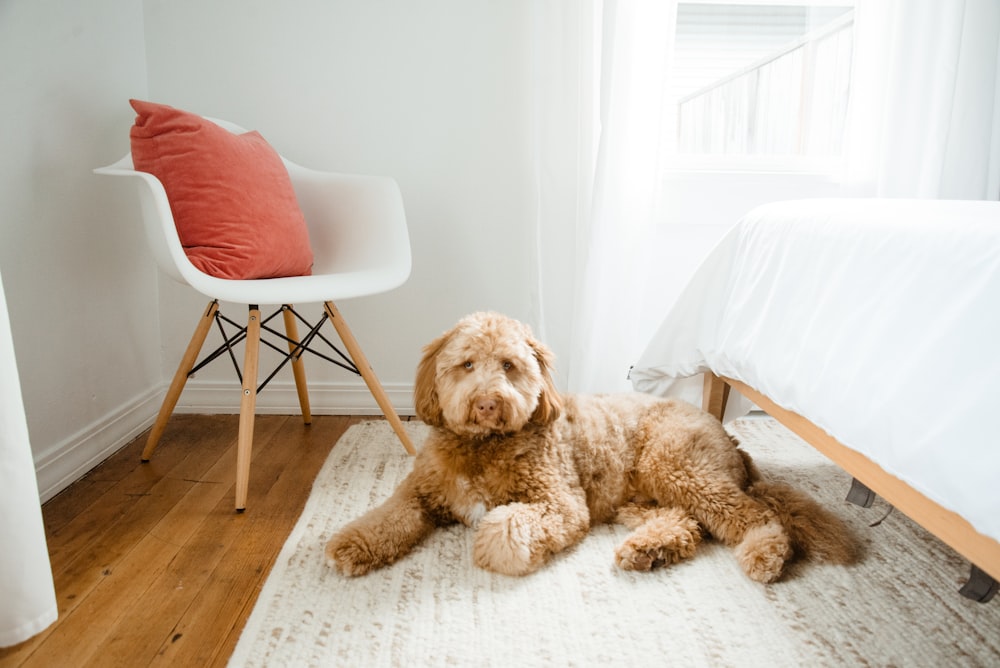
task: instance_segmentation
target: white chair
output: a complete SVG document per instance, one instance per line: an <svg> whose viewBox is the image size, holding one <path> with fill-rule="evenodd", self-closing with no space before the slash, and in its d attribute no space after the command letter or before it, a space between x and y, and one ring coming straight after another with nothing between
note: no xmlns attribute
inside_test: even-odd
<svg viewBox="0 0 1000 668"><path fill-rule="evenodd" d="M159 267L171 278L189 285L211 300L200 319L163 402L141 457L147 462L154 451L187 380L196 368L224 353L233 356L232 345L245 340L237 455L236 508L239 513L246 508L256 401L258 390L258 356L262 329L287 341L289 352L278 368L291 361L304 423L312 422L302 356L307 350L361 375L407 452L414 455L415 448L368 361L333 301L376 294L396 288L406 281L411 269L410 246L401 195L397 183L389 178L320 172L299 166L283 158L307 224L314 256L313 275L255 280L231 280L214 277L197 269L189 260L180 242L165 189L154 175L134 170L130 153L112 165L94 170L97 174L130 177L137 187L146 234ZM213 322L227 320L219 313L219 301L249 304L247 325L232 336L226 335L226 342L197 367L197 358ZM340 359L327 357L315 350L316 339L327 341L318 331L325 320L330 319L348 353L333 348ZM324 314L303 339L298 336L297 320L302 321L292 305L322 302ZM283 316L286 337L266 325L280 311ZM280 309L262 322L259 304L280 305ZM236 134L246 130L221 120L208 119Z"/></svg>

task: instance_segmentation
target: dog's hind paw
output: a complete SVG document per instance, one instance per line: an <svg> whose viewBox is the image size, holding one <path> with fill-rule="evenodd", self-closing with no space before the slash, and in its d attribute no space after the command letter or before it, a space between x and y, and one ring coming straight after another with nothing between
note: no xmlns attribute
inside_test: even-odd
<svg viewBox="0 0 1000 668"><path fill-rule="evenodd" d="M642 547L632 544L627 541L615 549L615 563L624 570L648 571L658 567L677 563L683 559L694 555L694 545L685 546L681 549L659 545Z"/></svg>
<svg viewBox="0 0 1000 668"><path fill-rule="evenodd" d="M736 555L743 570L753 580L766 584L776 581L781 575L784 564L792 555L791 543L788 535L780 524L774 522L754 527L748 530L743 539L736 547Z"/></svg>
<svg viewBox="0 0 1000 668"><path fill-rule="evenodd" d="M618 566L624 570L644 571L648 571L663 563L656 549L647 551L646 550L636 549L632 546L624 544L615 549L615 561Z"/></svg>
<svg viewBox="0 0 1000 668"><path fill-rule="evenodd" d="M615 551L615 563L624 570L648 571L660 566L673 564L694 555L701 538L700 532L696 524L692 530L679 529L671 535L652 535L641 530L630 535Z"/></svg>

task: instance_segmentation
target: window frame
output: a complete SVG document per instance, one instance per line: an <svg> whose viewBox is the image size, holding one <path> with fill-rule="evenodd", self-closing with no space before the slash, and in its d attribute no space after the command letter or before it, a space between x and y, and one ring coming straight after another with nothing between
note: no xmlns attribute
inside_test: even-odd
<svg viewBox="0 0 1000 668"><path fill-rule="evenodd" d="M839 153L815 154L811 155L799 153L726 153L688 152L679 150L679 102L685 98L671 99L665 91L665 102L670 108L664 115L664 127L661 133L662 150L661 168L666 175L687 172L729 172L807 174L832 177L838 174L843 163L843 134ZM849 24L852 31L857 0L681 0L678 4L700 4L762 6L768 5L806 7L843 6L851 5L855 7L837 21ZM772 55L758 60L711 84L716 87L721 82L733 80L752 70L776 59ZM786 54L807 43L820 31L829 27L825 26L821 29L808 32L790 42ZM841 120L846 123L846 108ZM848 60L853 59L853 52ZM669 129L670 124L676 129Z"/></svg>

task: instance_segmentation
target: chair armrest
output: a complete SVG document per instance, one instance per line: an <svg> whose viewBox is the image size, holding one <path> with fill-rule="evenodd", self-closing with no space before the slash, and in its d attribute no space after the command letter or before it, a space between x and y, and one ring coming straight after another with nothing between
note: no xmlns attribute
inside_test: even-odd
<svg viewBox="0 0 1000 668"><path fill-rule="evenodd" d="M135 170L132 166L131 157L127 155L115 164L92 170L96 175L126 177L137 189L145 233L155 259L161 270L173 279L181 283L189 283L181 271L198 271L187 258L177 233L168 199L162 183L151 174Z"/></svg>
<svg viewBox="0 0 1000 668"><path fill-rule="evenodd" d="M400 273L400 283L408 277L411 265L411 252L402 198L397 182L387 177L332 173L308 169L285 161L301 208L307 222L315 259L313 273L317 274L376 269Z"/></svg>

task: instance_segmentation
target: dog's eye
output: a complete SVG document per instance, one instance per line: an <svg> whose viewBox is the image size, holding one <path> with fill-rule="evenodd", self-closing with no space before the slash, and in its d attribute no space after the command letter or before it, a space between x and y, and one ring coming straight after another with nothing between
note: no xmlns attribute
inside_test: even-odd
<svg viewBox="0 0 1000 668"><path fill-rule="evenodd" d="M472 361L466 361L464 364L464 368L467 370L472 370L474 365Z"/></svg>
<svg viewBox="0 0 1000 668"><path fill-rule="evenodd" d="M505 371L509 371L513 369L513 365L512 362L508 361L504 361L502 365L502 366Z"/></svg>

